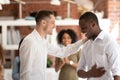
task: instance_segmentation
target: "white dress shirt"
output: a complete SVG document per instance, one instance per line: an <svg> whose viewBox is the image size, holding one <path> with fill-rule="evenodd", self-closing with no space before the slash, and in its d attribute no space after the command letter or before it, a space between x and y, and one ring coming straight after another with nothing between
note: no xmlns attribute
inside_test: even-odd
<svg viewBox="0 0 120 80"><path fill-rule="evenodd" d="M38 32L37 33L36 28L33 32L26 37L24 39L21 45L20 50L20 80L46 80L46 66L47 58L47 54L53 55L57 57L63 57L68 56L72 53L73 53L77 52L82 44L83 44L82 41L79 41L74 44L68 45L67 47L61 48L57 46L53 46L53 45L48 43L47 40L46 40L40 36Z"/></svg>
<svg viewBox="0 0 120 80"><path fill-rule="evenodd" d="M104 75L102 77L96 78L90 78L87 80L113 80L113 76L115 75L119 75L120 77L120 50L119 46L116 41L107 34L105 32L101 31L101 32L94 41L92 40L87 41L82 49L81 57L79 61L77 70L89 70L93 67L92 66L96 64L98 68L99 67L104 67L106 71Z"/></svg>

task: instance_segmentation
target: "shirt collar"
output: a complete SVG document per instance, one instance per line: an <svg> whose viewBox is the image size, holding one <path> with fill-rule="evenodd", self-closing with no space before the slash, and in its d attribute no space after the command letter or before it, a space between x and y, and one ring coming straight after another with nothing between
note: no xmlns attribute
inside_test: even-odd
<svg viewBox="0 0 120 80"><path fill-rule="evenodd" d="M104 31L101 31L98 36L97 36L95 40L99 39L102 40L104 39Z"/></svg>
<svg viewBox="0 0 120 80"><path fill-rule="evenodd" d="M89 41L95 42L95 41L99 40L103 41L104 37L104 31L101 31L95 39L94 41L92 40Z"/></svg>
<svg viewBox="0 0 120 80"><path fill-rule="evenodd" d="M44 37L43 39L35 28L33 31L34 36L39 40L45 40Z"/></svg>

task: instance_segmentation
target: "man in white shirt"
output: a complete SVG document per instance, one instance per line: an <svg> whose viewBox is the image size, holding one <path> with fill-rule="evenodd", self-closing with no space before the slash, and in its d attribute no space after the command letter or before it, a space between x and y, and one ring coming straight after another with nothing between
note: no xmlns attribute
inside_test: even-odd
<svg viewBox="0 0 120 80"><path fill-rule="evenodd" d="M120 80L120 50L119 46L116 41L112 38L111 39L110 35L101 30L99 26L98 20L95 14L91 12L86 12L86 13L82 15L79 19L79 25L81 29L82 32L85 33L86 37L90 40L87 41L82 49L81 57L78 64L77 72L79 76L80 77L84 78L88 78L88 80Z"/></svg>
<svg viewBox="0 0 120 80"><path fill-rule="evenodd" d="M80 45L82 45L85 41L86 40L76 42L75 44L68 45L67 47L61 48L57 46L55 46L51 44L49 44L45 38L47 34L52 34L52 31L55 26L55 17L53 13L53 12L46 10L42 10L38 12L35 18L36 22L36 26L34 30L29 35L25 37L20 47L20 80L46 80L46 66L47 54L49 53L51 55L58 57L63 57L68 56L72 53L74 53L78 51L80 47Z"/></svg>

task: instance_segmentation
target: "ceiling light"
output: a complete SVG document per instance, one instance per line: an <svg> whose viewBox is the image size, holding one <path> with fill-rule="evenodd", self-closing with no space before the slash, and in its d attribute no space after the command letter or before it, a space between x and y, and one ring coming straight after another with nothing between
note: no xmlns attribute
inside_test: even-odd
<svg viewBox="0 0 120 80"><path fill-rule="evenodd" d="M27 3L21 0L14 0L17 2L21 4L25 4Z"/></svg>
<svg viewBox="0 0 120 80"><path fill-rule="evenodd" d="M0 10L2 10L2 5L0 3Z"/></svg>
<svg viewBox="0 0 120 80"><path fill-rule="evenodd" d="M10 0L0 0L0 4L10 4Z"/></svg>
<svg viewBox="0 0 120 80"><path fill-rule="evenodd" d="M60 5L60 3L61 5L60 0L51 0L50 4L55 5Z"/></svg>

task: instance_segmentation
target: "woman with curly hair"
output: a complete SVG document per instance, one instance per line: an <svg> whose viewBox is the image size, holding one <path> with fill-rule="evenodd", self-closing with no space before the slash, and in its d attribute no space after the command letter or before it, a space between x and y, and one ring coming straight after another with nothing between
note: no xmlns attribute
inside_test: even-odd
<svg viewBox="0 0 120 80"><path fill-rule="evenodd" d="M55 65L55 70L56 72L60 70L59 76L59 80L78 80L78 75L77 77L76 69L78 64L77 64L79 60L80 56L80 51L75 54L69 56L62 59L60 58L56 58ZM57 40L59 45L63 47L73 43L77 41L78 40L76 35L74 31L70 29L66 30L62 30L58 33Z"/></svg>

